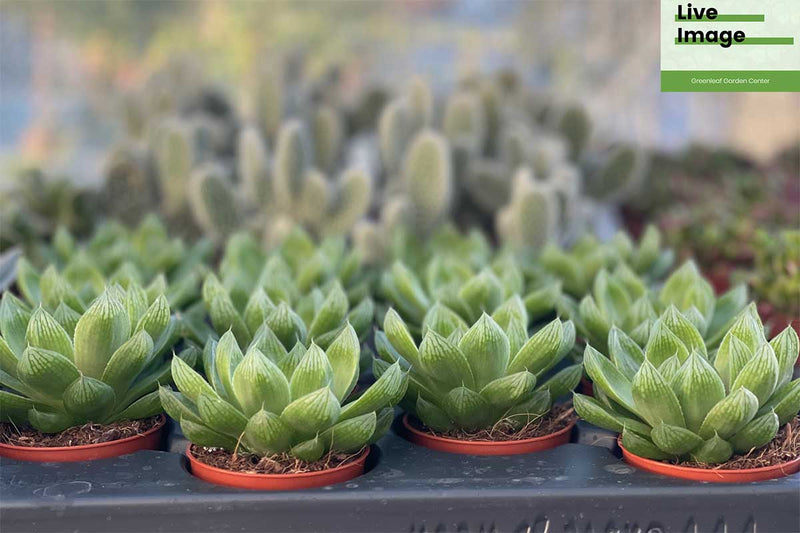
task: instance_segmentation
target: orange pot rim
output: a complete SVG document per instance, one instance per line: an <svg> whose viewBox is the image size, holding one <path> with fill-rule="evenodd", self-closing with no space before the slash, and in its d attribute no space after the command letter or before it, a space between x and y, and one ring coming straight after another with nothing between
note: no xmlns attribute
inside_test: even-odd
<svg viewBox="0 0 800 533"><path fill-rule="evenodd" d="M193 473L196 469L218 475L246 480L280 481L308 479L352 470L356 471L362 469L371 450L371 446L367 446L354 461L348 463L334 468L311 472L294 473L284 474L264 474L248 472L239 472L212 466L202 462L194 456L191 450L193 444L190 442L187 446L185 453L190 463L190 468ZM359 473L352 477L357 477Z"/></svg>
<svg viewBox="0 0 800 533"><path fill-rule="evenodd" d="M15 454L24 455L30 455L31 459L25 460L35 460L36 455L51 455L61 453L72 455L80 455L80 452L93 452L115 447L120 447L125 448L127 444L136 441L145 439L162 430L166 423L166 418L163 413L158 415L159 419L155 426L142 433L128 437L99 443L71 446L46 447L44 446L20 446L4 443L0 443L0 456L4 455L1 451L6 450ZM65 460L48 460L45 462L59 462ZM83 459L78 458L76 459L66 459L66 461ZM119 455L123 455L131 452L126 452Z"/></svg>
<svg viewBox="0 0 800 533"><path fill-rule="evenodd" d="M432 449L454 453L485 455L510 455L528 453L549 449L568 442L570 433L578 420L571 421L569 425L553 433L544 436L518 440L498 441L469 441L437 436L417 429L410 424L410 413L405 413L402 419L403 426L410 434L410 440L415 443ZM514 448L526 448L518 451L508 450Z"/></svg>
<svg viewBox="0 0 800 533"><path fill-rule="evenodd" d="M621 434L617 438L618 445L622 451L624 462L646 471L671 477L699 481L704 481L726 483L736 483L756 481L763 481L788 476L800 471L800 456L786 462L775 465L746 469L704 469L671 464L639 456L627 450L622 444Z"/></svg>

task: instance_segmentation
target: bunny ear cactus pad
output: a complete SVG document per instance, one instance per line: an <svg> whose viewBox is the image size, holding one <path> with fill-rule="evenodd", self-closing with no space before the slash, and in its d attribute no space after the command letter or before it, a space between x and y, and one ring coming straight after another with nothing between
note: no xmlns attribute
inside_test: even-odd
<svg viewBox="0 0 800 533"><path fill-rule="evenodd" d="M468 330L457 327L449 336L445 335L452 324L442 320L430 321L421 343L417 345L404 322L394 310L387 312L383 331L376 339L381 360L376 365L376 369L393 363L409 369L409 383L403 406L431 429L443 432L458 430L472 431L491 428L499 422L506 422L516 430L548 413L554 400L568 393L578 384L582 372L581 365L570 366L547 378L550 370L569 353L574 343L575 333L572 323L555 320L528 339L524 323L524 305L514 305L504 306L495 318L484 313ZM431 312L441 313L437 306ZM497 320L506 324L504 329Z"/></svg>
<svg viewBox="0 0 800 533"><path fill-rule="evenodd" d="M724 463L735 453L743 454L767 444L775 437L780 426L794 419L800 409L800 380L790 381L799 348L797 334L789 327L767 343L760 320L752 305L741 312L732 326L727 329L715 357L710 358L699 331L690 320L672 305L657 321L643 351L624 333L615 327L609 336L610 360L589 345L584 352L584 364L599 393L596 399L575 393L574 406L579 415L591 423L622 434L622 445L633 454L655 460L674 459L712 464Z"/></svg>
<svg viewBox="0 0 800 533"><path fill-rule="evenodd" d="M0 382L6 390L0 391L0 412L3 420L31 426L44 433L57 433L67 428L91 422L105 424L121 420L146 418L162 412L157 386L171 381L170 362L165 355L178 339L177 327L165 297L161 295L150 305L139 305L141 288L132 286L126 291L117 286L109 286L77 320L73 330L64 326L58 312L54 316L41 307L31 311L21 301L4 296L0 318ZM177 357L192 366L200 353L196 348L188 348Z"/></svg>
<svg viewBox="0 0 800 533"><path fill-rule="evenodd" d="M449 209L453 193L453 189L450 151L448 141L439 134L431 130L423 130L415 136L404 159L403 175L406 194L412 206L418 224L423 228L429 229L442 218Z"/></svg>
<svg viewBox="0 0 800 533"><path fill-rule="evenodd" d="M393 407L405 393L408 381L407 374L396 364L389 366L371 387L356 399L348 401L358 378L360 344L352 326L347 325L325 351L312 342L309 346L298 343L288 353L281 347L275 350L257 338L241 353L231 333L225 333L218 343L210 342L206 349L206 380L180 359L173 360L173 374L177 391L161 386L160 396L166 412L181 424L184 433L195 445L224 448L229 451L243 450L262 456L285 452L305 461L314 461L329 452L354 452L374 442L387 431L393 418ZM276 337L265 325L264 329L266 337Z"/></svg>

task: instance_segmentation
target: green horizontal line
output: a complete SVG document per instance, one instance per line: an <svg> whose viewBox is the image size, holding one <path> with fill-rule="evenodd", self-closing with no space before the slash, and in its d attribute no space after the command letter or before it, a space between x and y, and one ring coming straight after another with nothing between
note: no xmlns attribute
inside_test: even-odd
<svg viewBox="0 0 800 533"><path fill-rule="evenodd" d="M736 45L794 45L794 37L747 37L741 42L732 41L731 44ZM679 42L678 38L675 38L675 44L680 45L720 45L720 42L712 42L706 41L702 42L698 41L685 41Z"/></svg>
<svg viewBox="0 0 800 533"><path fill-rule="evenodd" d="M765 22L765 14L720 14L714 19L680 19L676 13L675 17L675 21L684 22Z"/></svg>

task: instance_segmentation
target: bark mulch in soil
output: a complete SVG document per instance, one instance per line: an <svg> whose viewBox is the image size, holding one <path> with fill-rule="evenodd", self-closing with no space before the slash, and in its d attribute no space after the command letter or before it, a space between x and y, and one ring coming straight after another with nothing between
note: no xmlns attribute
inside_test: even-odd
<svg viewBox="0 0 800 533"><path fill-rule="evenodd" d="M445 432L439 432L427 427L420 421L414 417L409 417L409 423L417 429L428 433L434 436L467 441L485 441L490 442L513 441L548 436L568 426L578 419L571 404L555 405L550 412L539 418L530 422L520 429L516 429L503 419L490 428L472 432L458 429Z"/></svg>
<svg viewBox="0 0 800 533"><path fill-rule="evenodd" d="M765 467L783 464L800 457L800 417L795 417L792 421L784 425L773 440L766 446L752 450L745 454L732 456L727 462L719 464L710 464L687 461L672 463L681 466L702 469L741 470Z"/></svg>
<svg viewBox="0 0 800 533"><path fill-rule="evenodd" d="M103 443L114 441L142 434L157 426L161 416L155 416L144 419L122 421L104 425L92 423L69 428L59 433L47 434L26 426L19 426L6 422L0 423L0 443L17 446L30 447L69 447Z"/></svg>
<svg viewBox="0 0 800 533"><path fill-rule="evenodd" d="M244 473L263 474L294 474L316 472L332 469L354 462L363 453L363 448L355 453L329 453L316 461L310 462L301 460L286 453L277 454L269 456L262 456L246 453L236 453L217 448L206 448L192 444L191 451L194 458L207 465L221 469Z"/></svg>

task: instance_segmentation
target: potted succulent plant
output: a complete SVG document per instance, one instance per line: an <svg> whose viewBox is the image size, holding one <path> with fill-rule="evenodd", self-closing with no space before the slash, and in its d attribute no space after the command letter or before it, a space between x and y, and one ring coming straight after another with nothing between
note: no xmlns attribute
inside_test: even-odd
<svg viewBox="0 0 800 533"><path fill-rule="evenodd" d="M795 437L800 426L797 416L800 409L800 380L790 381L794 364L798 357L798 336L789 327L768 342L754 304L750 304L727 331L715 355L708 351L698 330L689 318L672 306L659 318L644 349L619 329L613 328L609 336L610 359L588 345L585 352L584 364L595 385L595 399L575 393L574 406L579 415L590 423L620 433L619 442L626 461L644 470L687 479L722 482L756 481L789 475L800 470L800 441Z"/></svg>
<svg viewBox="0 0 800 533"><path fill-rule="evenodd" d="M111 457L142 449L156 449L159 444L160 434L165 422L157 390L158 384L170 382L170 357L165 356L176 342L176 325L165 297L160 296L148 307L145 290L135 284L125 290L114 284L108 287L82 315L61 302L52 314L40 306L34 310L8 292L4 294L0 308L0 385L0 412L3 421L0 455L16 459L36 461L75 461ZM192 365L199 355L197 348L188 348L180 355Z"/></svg>
<svg viewBox="0 0 800 533"><path fill-rule="evenodd" d="M485 313L469 328L456 313L439 303L434 306L423 321L423 340L417 345L404 322L394 310L387 311L383 332L376 333L376 347L381 358L375 365L377 376L396 363L409 370L409 386L402 405L408 412L403 419L405 431L412 442L441 451L485 455L500 455L524 453L550 448L568 442L575 419L568 406L553 406L553 401L575 389L582 374L581 364L567 367L555 373L550 371L572 350L575 338L574 325L556 319L528 338L524 305L520 297L512 297L490 316Z"/></svg>
<svg viewBox="0 0 800 533"><path fill-rule="evenodd" d="M353 478L363 473L370 446L387 431L393 421L393 406L405 395L407 374L396 364L387 369L376 382L354 400L351 395L359 374L360 343L354 329L348 323L326 350L312 342L307 346L298 341L289 352L268 324L263 323L243 353L231 330L217 341L209 341L204 352L205 379L180 359L173 359L173 374L177 392L165 387L160 388L162 402L167 413L179 422L185 435L191 442L186 451L192 473L199 478L214 483L248 489L285 490L323 486Z"/></svg>

